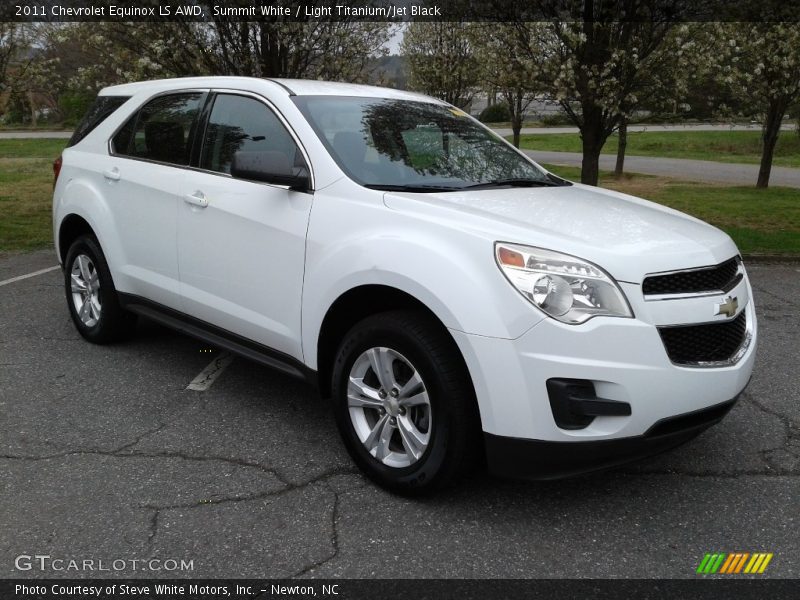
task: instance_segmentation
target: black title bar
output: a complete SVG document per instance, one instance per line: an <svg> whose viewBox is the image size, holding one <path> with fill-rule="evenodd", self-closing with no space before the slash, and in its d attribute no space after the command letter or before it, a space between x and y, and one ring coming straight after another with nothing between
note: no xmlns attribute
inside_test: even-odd
<svg viewBox="0 0 800 600"><path fill-rule="evenodd" d="M573 600L577 599L614 600L621 598L655 599L729 600L733 598L745 600L780 600L796 594L798 580L772 580L740 577L674 580L591 580L443 580L439 579L385 580L147 580L88 579L70 580L0 580L0 597L4 600L85 600L89 599L164 600L213 600L220 598L235 600L271 600L281 598L292 598L298 600L368 600L399 598L412 598L416 600L509 600L518 598L528 600Z"/></svg>
<svg viewBox="0 0 800 600"><path fill-rule="evenodd" d="M18 22L146 21L150 22L187 21L272 21L283 22L324 21L385 21L389 22L420 21L542 21L565 20L614 21L741 21L796 22L800 20L800 0L622 0L300 0L221 0L217 1L179 0L2 0L0 7L0 21Z"/></svg>

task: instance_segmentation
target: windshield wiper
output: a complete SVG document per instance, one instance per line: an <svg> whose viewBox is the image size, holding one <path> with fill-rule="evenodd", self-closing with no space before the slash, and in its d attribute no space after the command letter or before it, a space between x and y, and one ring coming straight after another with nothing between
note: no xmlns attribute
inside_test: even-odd
<svg viewBox="0 0 800 600"><path fill-rule="evenodd" d="M377 190L386 191L420 192L421 193L443 191L456 191L463 188L458 187L435 185L413 184L404 185L394 184L365 184L364 187Z"/></svg>
<svg viewBox="0 0 800 600"><path fill-rule="evenodd" d="M521 178L503 178L468 186L461 189L475 189L510 186L511 187L558 187L566 184L557 181Z"/></svg>

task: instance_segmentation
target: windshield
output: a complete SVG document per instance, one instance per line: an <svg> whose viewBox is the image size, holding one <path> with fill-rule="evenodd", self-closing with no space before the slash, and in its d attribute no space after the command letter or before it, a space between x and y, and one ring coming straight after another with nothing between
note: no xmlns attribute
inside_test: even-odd
<svg viewBox="0 0 800 600"><path fill-rule="evenodd" d="M478 124L462 111L445 105L393 99L327 96L294 96L294 100L340 167L356 182L374 189L426 191L455 190L476 187L558 185L566 183L536 167L494 134Z"/></svg>

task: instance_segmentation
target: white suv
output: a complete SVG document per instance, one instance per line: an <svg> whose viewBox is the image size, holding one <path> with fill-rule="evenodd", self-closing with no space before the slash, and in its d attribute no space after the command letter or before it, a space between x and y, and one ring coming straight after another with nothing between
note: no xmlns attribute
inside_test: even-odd
<svg viewBox="0 0 800 600"><path fill-rule="evenodd" d="M571 183L549 173L461 110L433 98L391 89L312 81L211 77L133 83L104 89L56 165L53 220L57 251L64 268L67 304L78 331L90 342L105 343L131 333L138 314L315 384L331 402L344 443L358 466L379 484L406 494L427 491L453 481L484 455L493 473L548 479L611 466L679 445L722 418L748 383L755 359L756 321L749 282L734 242L720 230L668 208L619 193Z"/></svg>

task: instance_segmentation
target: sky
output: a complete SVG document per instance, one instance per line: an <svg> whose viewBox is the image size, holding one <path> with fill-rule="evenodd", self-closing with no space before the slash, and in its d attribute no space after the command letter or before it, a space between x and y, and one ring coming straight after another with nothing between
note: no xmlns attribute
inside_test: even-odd
<svg viewBox="0 0 800 600"><path fill-rule="evenodd" d="M400 50L400 44L403 38L405 27L405 23L401 23L392 38L388 41L386 45L389 49L389 54L399 54Z"/></svg>

